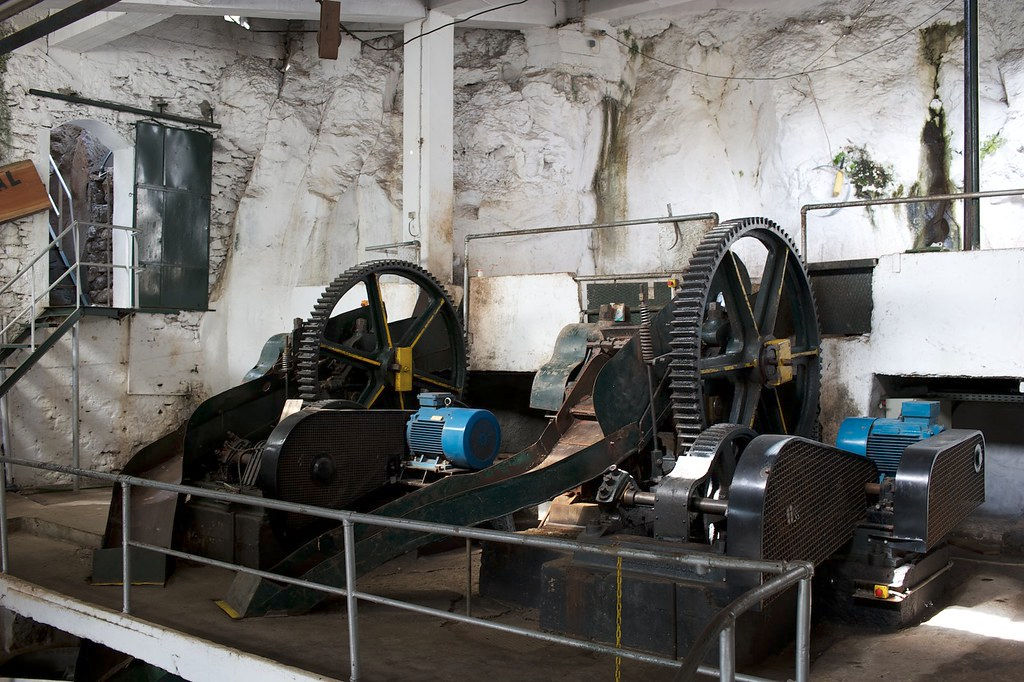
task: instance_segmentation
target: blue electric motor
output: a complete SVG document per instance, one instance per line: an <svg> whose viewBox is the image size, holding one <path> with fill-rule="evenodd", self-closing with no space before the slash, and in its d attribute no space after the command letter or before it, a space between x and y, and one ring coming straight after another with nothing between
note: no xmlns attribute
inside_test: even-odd
<svg viewBox="0 0 1024 682"><path fill-rule="evenodd" d="M438 461L443 457L456 467L477 470L489 466L498 454L500 443L500 428L496 417L487 410L453 407L455 396L449 393L422 393L418 395L420 408L408 421L406 430L408 444L414 458L424 461Z"/></svg>
<svg viewBox="0 0 1024 682"><path fill-rule="evenodd" d="M836 444L838 448L863 456L874 462L880 474L884 476L895 476L904 450L910 445L943 432L944 427L937 423L940 407L937 401L909 400L902 404L900 419L853 417L845 419L839 428Z"/></svg>

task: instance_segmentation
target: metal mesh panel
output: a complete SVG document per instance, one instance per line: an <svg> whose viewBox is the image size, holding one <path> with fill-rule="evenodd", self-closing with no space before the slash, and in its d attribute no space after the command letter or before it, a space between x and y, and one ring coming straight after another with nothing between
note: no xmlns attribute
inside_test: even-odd
<svg viewBox="0 0 1024 682"><path fill-rule="evenodd" d="M874 477L874 469L867 460L801 440L793 440L783 445L771 468L765 488L762 524L762 558L770 560L806 560L817 563L829 557L848 540L867 507L865 484Z"/></svg>
<svg viewBox="0 0 1024 682"><path fill-rule="evenodd" d="M333 508L342 508L386 483L388 461L404 455L406 448L404 434L408 413L397 411L362 410L350 411L324 410L302 421L291 431L282 447L278 462L277 495L279 499ZM326 483L316 480L311 473L314 462L325 456L333 461L335 473Z"/></svg>
<svg viewBox="0 0 1024 682"><path fill-rule="evenodd" d="M979 434L940 453L934 462L928 494L927 545L931 547L947 535L985 499L984 466L980 467L980 471L975 471L975 449L978 445L984 448L982 436Z"/></svg>

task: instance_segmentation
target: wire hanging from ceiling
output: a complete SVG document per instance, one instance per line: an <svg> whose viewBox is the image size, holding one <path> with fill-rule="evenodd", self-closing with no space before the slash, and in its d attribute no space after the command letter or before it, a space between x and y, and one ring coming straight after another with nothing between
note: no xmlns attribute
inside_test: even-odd
<svg viewBox="0 0 1024 682"><path fill-rule="evenodd" d="M669 62L642 51L634 44L628 43L605 30L599 30L597 33L608 37L627 48L631 53L640 55L652 61L677 70L709 78L724 80L753 81L777 81L804 76L825 71L845 65L859 60L901 40L915 31L925 26L959 0L950 0L944 6L922 21L896 36L868 50L853 57L831 64L814 68L806 68L796 72L779 75L759 76L735 76L716 74L700 71ZM820 56L809 62L812 64L818 60Z"/></svg>

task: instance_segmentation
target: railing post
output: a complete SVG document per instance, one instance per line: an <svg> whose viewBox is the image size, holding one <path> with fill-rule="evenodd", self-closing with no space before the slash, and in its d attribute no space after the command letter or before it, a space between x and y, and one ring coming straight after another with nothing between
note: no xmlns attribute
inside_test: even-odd
<svg viewBox="0 0 1024 682"><path fill-rule="evenodd" d="M28 321L30 330L30 353L35 351L35 301L36 296L35 289L35 265L33 264L29 272L30 288L30 303L31 313Z"/></svg>
<svg viewBox="0 0 1024 682"><path fill-rule="evenodd" d="M75 308L80 307L82 302L81 269L81 255L79 229L78 224L73 224L71 230L73 238L73 246L75 251L73 268L74 270L74 280L76 292Z"/></svg>
<svg viewBox="0 0 1024 682"><path fill-rule="evenodd" d="M11 422L9 408L8 396L5 392L0 398L0 445L2 445L4 457L13 457L12 443ZM7 368L0 365L0 385L7 379ZM6 470L4 474L1 480L6 488L7 481Z"/></svg>
<svg viewBox="0 0 1024 682"><path fill-rule="evenodd" d="M7 574L9 571L9 555L8 534L7 511L6 499L7 477L7 465L5 461L0 461L0 572ZM5 450L5 457L10 456Z"/></svg>
<svg viewBox="0 0 1024 682"><path fill-rule="evenodd" d="M355 594L356 586L355 563L355 546L353 522L345 517L343 524L346 583L346 597L350 659L350 682L356 682L359 678L359 650L357 600Z"/></svg>
<svg viewBox="0 0 1024 682"><path fill-rule="evenodd" d="M795 671L795 682L806 682L809 678L810 643L811 615L811 600L812 584L811 577L809 576L800 580L798 588L797 619L797 627L795 647L796 656Z"/></svg>
<svg viewBox="0 0 1024 682"><path fill-rule="evenodd" d="M131 521L130 502L131 504L130 485L127 481L121 480L122 491L122 577L123 589L122 594L123 600L122 611L126 614L130 613L130 592L131 582L130 559L130 525Z"/></svg>
<svg viewBox="0 0 1024 682"><path fill-rule="evenodd" d="M79 332L80 322L76 321L72 329L72 375L71 380L72 402L72 466L76 469L80 468L80 369ZM73 479L73 489L78 492L80 485L80 477L76 474Z"/></svg>
<svg viewBox="0 0 1024 682"><path fill-rule="evenodd" d="M719 636L720 640L719 645L719 679L725 681L734 682L735 678L735 622L731 620L721 631Z"/></svg>
<svg viewBox="0 0 1024 682"><path fill-rule="evenodd" d="M471 616L472 573L472 560L471 539L466 537L466 615Z"/></svg>

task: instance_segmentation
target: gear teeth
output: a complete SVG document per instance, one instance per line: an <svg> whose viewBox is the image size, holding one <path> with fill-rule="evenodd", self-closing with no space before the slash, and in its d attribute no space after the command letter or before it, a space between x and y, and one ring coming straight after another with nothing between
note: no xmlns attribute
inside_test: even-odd
<svg viewBox="0 0 1024 682"><path fill-rule="evenodd" d="M669 365L672 410L677 438L677 453L687 453L704 441L703 434L708 434L708 439L720 441L731 428L744 428L733 425L709 425L704 408L703 384L700 377L701 330L710 289L715 273L732 244L755 230L761 233L767 232L785 244L802 270L810 300L809 312L817 328L817 311L807 274L795 244L781 228L770 220L755 217L726 221L707 233L695 250L677 286L670 326L670 354L672 359ZM816 406L820 380L820 374L814 378L811 392ZM805 423L799 428L798 435L814 436ZM820 332L817 341L820 347Z"/></svg>
<svg viewBox="0 0 1024 682"><path fill-rule="evenodd" d="M446 288L426 270L413 263L396 259L384 259L359 264L347 270L332 281L325 289L314 305L309 317L302 323L297 333L298 339L295 352L295 374L299 397L308 402L329 398L320 388L320 343L332 312L344 294L373 274L398 274L411 277L423 288L438 293L443 297L451 319L458 330L451 332L451 342L456 353L455 373L459 378L453 383L459 388L456 392L460 398L464 395L468 377L468 354L465 334L450 295Z"/></svg>

